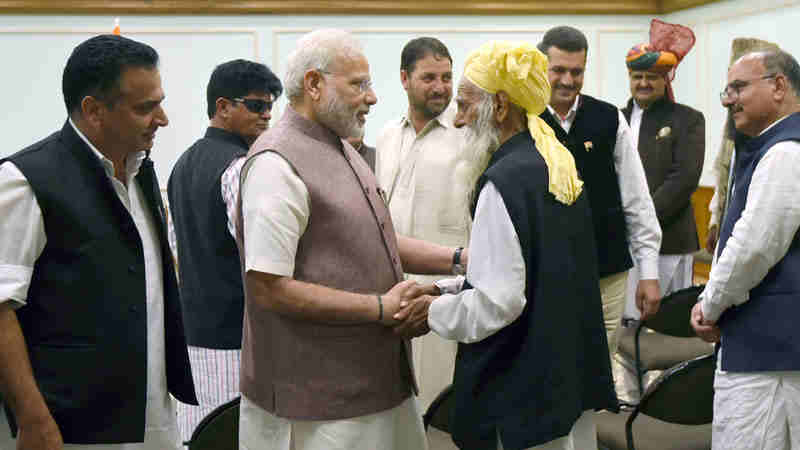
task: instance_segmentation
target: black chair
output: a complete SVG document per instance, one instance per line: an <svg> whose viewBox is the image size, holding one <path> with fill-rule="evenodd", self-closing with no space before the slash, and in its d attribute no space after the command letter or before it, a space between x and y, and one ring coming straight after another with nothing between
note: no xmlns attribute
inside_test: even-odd
<svg viewBox="0 0 800 450"><path fill-rule="evenodd" d="M238 450L239 446L239 413L240 397L237 397L232 400L218 407L209 413L197 426L193 432L190 440L184 443L188 448L188 450Z"/></svg>
<svg viewBox="0 0 800 450"><path fill-rule="evenodd" d="M452 406L451 401L452 385L449 385L440 392L423 415L423 422L426 432L429 425L443 432L450 433L449 419Z"/></svg>
<svg viewBox="0 0 800 450"><path fill-rule="evenodd" d="M714 347L697 337L689 322L690 313L704 287L700 285L676 291L663 298L658 313L639 324L634 335L625 336L620 340L619 351L624 358L634 361L640 397L644 394L643 375L648 370L664 370L684 361L712 353Z"/></svg>
<svg viewBox="0 0 800 450"><path fill-rule="evenodd" d="M650 385L638 405L630 412L611 413L603 412L595 414L599 446L611 450L707 450L711 448L711 424L713 417L713 383L716 364L716 354L710 354L681 363L667 370Z"/></svg>

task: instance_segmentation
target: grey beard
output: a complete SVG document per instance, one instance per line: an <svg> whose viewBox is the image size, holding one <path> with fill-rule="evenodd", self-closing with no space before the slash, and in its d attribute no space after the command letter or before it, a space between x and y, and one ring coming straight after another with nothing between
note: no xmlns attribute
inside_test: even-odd
<svg viewBox="0 0 800 450"><path fill-rule="evenodd" d="M332 96L329 101L322 105L318 114L322 123L336 133L339 137L343 138L359 136L363 136L364 128L358 121L356 115L356 110L352 110L346 105L336 96Z"/></svg>

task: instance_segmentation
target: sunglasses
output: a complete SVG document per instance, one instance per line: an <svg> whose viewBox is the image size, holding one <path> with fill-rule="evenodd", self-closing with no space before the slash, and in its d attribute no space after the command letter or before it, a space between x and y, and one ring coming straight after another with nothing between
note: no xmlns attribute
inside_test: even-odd
<svg viewBox="0 0 800 450"><path fill-rule="evenodd" d="M271 111L273 103L271 101L267 101L260 99L234 98L228 99L236 103L242 103L250 112L258 114L262 114L266 111Z"/></svg>

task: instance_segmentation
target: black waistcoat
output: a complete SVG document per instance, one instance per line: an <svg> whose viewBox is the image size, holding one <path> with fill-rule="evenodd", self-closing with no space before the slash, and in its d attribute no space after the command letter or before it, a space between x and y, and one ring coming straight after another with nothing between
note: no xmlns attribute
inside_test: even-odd
<svg viewBox="0 0 800 450"><path fill-rule="evenodd" d="M558 202L548 190L546 164L536 149L530 133L523 131L505 142L492 157L489 167L479 180L478 190L490 180L500 192L519 239L526 270L526 306L516 320L491 336L472 344L459 343L454 374L453 438L460 448L472 450L496 450L498 432L506 449L517 450L539 445L568 434L577 419L586 409L617 409L603 322L596 264L595 247L586 195L581 195L571 207Z"/></svg>
<svg viewBox="0 0 800 450"><path fill-rule="evenodd" d="M599 275L602 277L627 270L633 265L628 246L628 232L622 207L618 176L614 164L614 153L619 122L619 112L615 106L586 95L581 95L577 112L569 133L565 132L556 119L548 110L544 111L541 116L553 129L557 137L569 150L574 157L579 174L584 183L584 189L588 195L597 246Z"/></svg>
<svg viewBox="0 0 800 450"><path fill-rule="evenodd" d="M28 180L43 214L47 243L34 268L26 304L17 311L36 381L66 443L82 444L140 442L144 440L147 385L147 339L145 265L141 240L129 213L118 197L99 160L67 121L61 131L9 157ZM152 162L149 158L144 161L136 178L156 223L161 247L163 269L167 384L170 392L181 401L196 404L183 329L176 282L166 234L163 207ZM9 416L12 429L16 435L14 418Z"/></svg>
<svg viewBox="0 0 800 450"><path fill-rule="evenodd" d="M795 320L800 310L800 232L794 238L786 254L771 268L760 282L749 291L749 301L725 311L718 321L722 332L722 370L736 372L787 371L800 371L800 331ZM790 140L800 142L800 113L794 113L759 136L748 140L738 139L736 148L737 158L734 168L734 179L728 207L720 232L717 254L722 255L735 226L745 208L752 176L759 162L775 144ZM760 238L765 239L765 233L760 231Z"/></svg>
<svg viewBox="0 0 800 450"><path fill-rule="evenodd" d="M168 185L171 214L177 239L181 300L188 343L193 346L218 349L241 349L244 299L240 260L236 244L227 227L226 206L222 198L220 178L233 160L246 155L248 146L239 136L219 128L209 127L204 137L193 144L179 159L173 169Z"/></svg>

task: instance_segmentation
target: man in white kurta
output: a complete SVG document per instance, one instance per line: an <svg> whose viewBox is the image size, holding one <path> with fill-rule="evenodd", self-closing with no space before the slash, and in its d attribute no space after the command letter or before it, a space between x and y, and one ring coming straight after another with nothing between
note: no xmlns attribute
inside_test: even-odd
<svg viewBox="0 0 800 450"><path fill-rule="evenodd" d="M455 105L450 103L452 95L452 61L446 47L435 38L422 37L410 41L403 50L401 57L401 80L409 101L408 111L403 116L386 123L376 142L376 174L385 194L397 234L421 239L452 247L466 247L469 237L470 220L468 208L470 191L475 181L474 163L466 158L463 149L463 131L454 128ZM440 391L452 382L456 344L433 333L412 340L415 367L420 389L419 400L422 408L426 409ZM408 275L423 284L433 282L432 277Z"/></svg>
<svg viewBox="0 0 800 450"><path fill-rule="evenodd" d="M124 184L115 178L113 163L95 148L91 143L70 120L72 126L101 162L108 178L121 202L127 208L142 239L145 263L147 314L147 391L145 439L144 443L93 445L65 445L64 449L118 450L161 450L175 448L178 441L177 422L174 404L168 395L166 379L165 356L163 277L160 248L155 227L155 220L144 202L141 186L133 181L146 155L144 151L129 156L125 161L127 176ZM24 305L36 261L43 250L47 241L42 214L33 191L25 178L12 162L5 162L0 168L0 226L2 236L10 238L0 245L0 303L13 302L13 309Z"/></svg>

